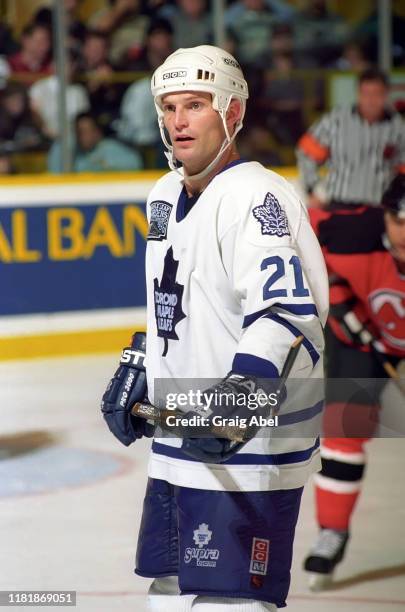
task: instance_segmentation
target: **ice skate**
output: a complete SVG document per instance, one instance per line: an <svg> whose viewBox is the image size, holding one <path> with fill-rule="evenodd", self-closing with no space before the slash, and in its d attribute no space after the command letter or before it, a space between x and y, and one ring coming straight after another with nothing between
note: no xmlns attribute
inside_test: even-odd
<svg viewBox="0 0 405 612"><path fill-rule="evenodd" d="M331 585L333 578L333 574L336 566L343 558L349 535L348 531L343 531L331 529L321 529L317 539L308 556L304 562L304 570L310 573L309 580L309 586L312 591L319 591L327 588Z"/></svg>

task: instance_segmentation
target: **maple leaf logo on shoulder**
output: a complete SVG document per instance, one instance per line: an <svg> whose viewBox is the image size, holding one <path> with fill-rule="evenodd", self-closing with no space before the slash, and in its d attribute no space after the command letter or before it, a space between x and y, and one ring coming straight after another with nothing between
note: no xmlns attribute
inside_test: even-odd
<svg viewBox="0 0 405 612"><path fill-rule="evenodd" d="M290 235L288 220L285 212L282 208L277 198L272 193L268 192L265 197L263 204L254 208L252 212L255 218L261 225L261 233L264 235L276 235L279 237L286 235Z"/></svg>
<svg viewBox="0 0 405 612"><path fill-rule="evenodd" d="M161 356L166 356L168 349L168 339L179 340L178 336L175 330L176 325L186 316L182 310L182 299L184 286L176 282L176 278L179 262L174 259L172 246L167 251L164 261L164 267L160 284L157 278L154 279L154 294L155 314L158 336L164 338L164 350Z"/></svg>

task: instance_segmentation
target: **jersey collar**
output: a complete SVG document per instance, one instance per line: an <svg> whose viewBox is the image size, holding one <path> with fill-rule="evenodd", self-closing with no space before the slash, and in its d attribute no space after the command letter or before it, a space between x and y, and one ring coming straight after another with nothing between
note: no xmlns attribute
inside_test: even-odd
<svg viewBox="0 0 405 612"><path fill-rule="evenodd" d="M197 202L201 194L195 196L189 197L186 190L184 185L179 196L177 205L176 214L176 220L179 224L187 215L193 207ZM233 167L243 163L247 163L249 161L243 158L239 158L241 159L234 160L225 165L218 173L213 176L209 184L219 175Z"/></svg>

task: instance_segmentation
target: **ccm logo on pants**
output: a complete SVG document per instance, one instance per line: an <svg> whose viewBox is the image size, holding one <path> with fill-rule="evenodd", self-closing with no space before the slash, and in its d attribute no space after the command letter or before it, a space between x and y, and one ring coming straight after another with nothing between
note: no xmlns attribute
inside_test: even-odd
<svg viewBox="0 0 405 612"><path fill-rule="evenodd" d="M266 575L268 562L269 552L269 540L253 537L252 549L250 567L249 573L253 574Z"/></svg>

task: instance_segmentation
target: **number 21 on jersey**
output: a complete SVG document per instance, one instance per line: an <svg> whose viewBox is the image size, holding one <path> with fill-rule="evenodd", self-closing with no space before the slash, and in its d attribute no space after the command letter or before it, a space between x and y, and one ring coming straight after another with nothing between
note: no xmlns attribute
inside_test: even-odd
<svg viewBox="0 0 405 612"><path fill-rule="evenodd" d="M286 275L286 266L284 261L281 257L276 255L264 259L261 264L261 270L263 271L270 268L273 270L263 287L263 301L277 297L287 297L288 293L287 289L272 289L272 286ZM287 266L291 266L293 272L295 284L292 290L292 297L306 297L310 295L309 291L304 285L303 273L299 258L297 255L293 255L288 262Z"/></svg>

